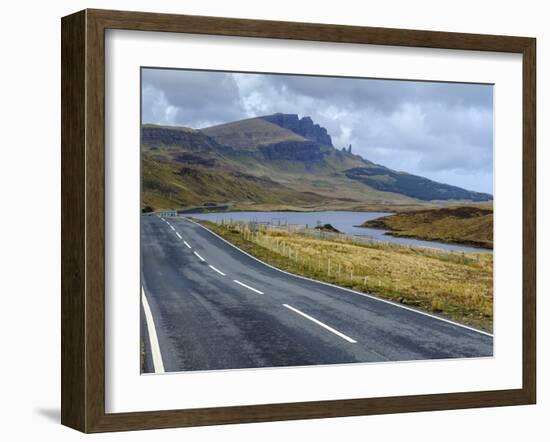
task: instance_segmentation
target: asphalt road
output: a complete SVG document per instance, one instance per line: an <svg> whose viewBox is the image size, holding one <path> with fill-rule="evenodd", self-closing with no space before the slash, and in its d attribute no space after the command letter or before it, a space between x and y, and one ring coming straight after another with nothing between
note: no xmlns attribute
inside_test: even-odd
<svg viewBox="0 0 550 442"><path fill-rule="evenodd" d="M143 372L206 370L390 361L476 357L493 356L493 339L490 335L386 302L343 289L296 277L271 268L236 249L206 229L182 217L162 219L156 216L143 216L141 223L142 257L142 337L144 352Z"/></svg>

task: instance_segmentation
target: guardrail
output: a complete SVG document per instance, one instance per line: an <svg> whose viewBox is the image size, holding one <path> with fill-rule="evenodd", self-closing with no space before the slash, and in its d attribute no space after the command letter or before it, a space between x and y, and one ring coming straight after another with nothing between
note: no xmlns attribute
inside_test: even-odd
<svg viewBox="0 0 550 442"><path fill-rule="evenodd" d="M202 213L214 211L218 211L227 210L229 206L228 204L208 204L210 205L192 206L182 207L174 209L159 210L142 213L143 216L174 216L183 215L197 213Z"/></svg>
<svg viewBox="0 0 550 442"><path fill-rule="evenodd" d="M169 217L174 217L178 216L178 212L175 210L166 210L164 211L156 211L152 212L142 213L143 216L150 216Z"/></svg>

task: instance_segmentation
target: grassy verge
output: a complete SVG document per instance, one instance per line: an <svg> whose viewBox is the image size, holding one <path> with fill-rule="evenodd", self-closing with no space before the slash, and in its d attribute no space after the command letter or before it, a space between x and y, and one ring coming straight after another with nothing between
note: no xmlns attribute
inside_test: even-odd
<svg viewBox="0 0 550 442"><path fill-rule="evenodd" d="M256 257L279 268L293 273L375 295L429 312L441 315L457 321L491 331L493 314L493 256L489 254L467 253L454 253L420 248L398 247L387 244L358 244L345 240L317 238L295 232L263 229L252 232L246 224L233 223L229 225L220 225L210 222L200 222L227 240Z"/></svg>

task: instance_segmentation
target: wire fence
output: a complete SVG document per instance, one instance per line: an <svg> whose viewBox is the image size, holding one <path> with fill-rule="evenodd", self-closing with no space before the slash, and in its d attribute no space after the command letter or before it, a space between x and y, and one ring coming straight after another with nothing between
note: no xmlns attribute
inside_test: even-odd
<svg viewBox="0 0 550 442"><path fill-rule="evenodd" d="M237 232L246 240L255 242L278 253L298 261L299 257L299 251L293 250L291 246L284 241L285 236L296 236L307 238L311 238L343 244L348 244L385 250L404 251L426 255L431 255L440 259L463 263L479 262L479 254L474 252L466 252L421 246L414 246L360 236L328 231L320 226L313 228L307 225L297 224L251 221L235 220L231 218L218 218L216 223L224 227ZM330 258L327 258L327 273L330 274ZM353 279L353 269L351 269L351 279Z"/></svg>

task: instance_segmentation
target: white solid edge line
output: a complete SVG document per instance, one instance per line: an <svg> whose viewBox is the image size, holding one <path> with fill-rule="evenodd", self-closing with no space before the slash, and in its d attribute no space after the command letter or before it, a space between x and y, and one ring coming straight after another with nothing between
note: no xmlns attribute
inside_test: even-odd
<svg viewBox="0 0 550 442"><path fill-rule="evenodd" d="M183 241L186 246L190 249L191 249L191 247L185 240Z"/></svg>
<svg viewBox="0 0 550 442"><path fill-rule="evenodd" d="M250 290L259 294L263 295L264 293L252 287L237 280L234 280L232 281Z"/></svg>
<svg viewBox="0 0 550 442"><path fill-rule="evenodd" d="M164 373L165 371L155 326L154 321L151 310L144 290L142 286L142 302L144 310L149 338L151 349L153 364L154 369L155 373Z"/></svg>
<svg viewBox="0 0 550 442"><path fill-rule="evenodd" d="M199 254L195 251L193 253L203 262L206 260Z"/></svg>
<svg viewBox="0 0 550 442"><path fill-rule="evenodd" d="M181 235L177 232L175 232L179 239L182 239Z"/></svg>
<svg viewBox="0 0 550 442"><path fill-rule="evenodd" d="M209 265L210 268L216 272L223 276L225 276L227 275L215 267L211 265Z"/></svg>
<svg viewBox="0 0 550 442"><path fill-rule="evenodd" d="M428 317L475 332L491 337L495 337L491 333L481 330L444 318L434 315L387 300L371 295L322 281L316 280L310 278L285 271L269 264L255 257L226 240L222 237L204 226L184 216L184 219L206 230L235 249L268 267L285 274L298 278L314 282L320 284L336 288L381 302Z"/></svg>
<svg viewBox="0 0 550 442"><path fill-rule="evenodd" d="M302 316L311 321L333 333L351 343L357 343L357 341L340 332L318 320L314 318L287 304L283 304L283 306Z"/></svg>

